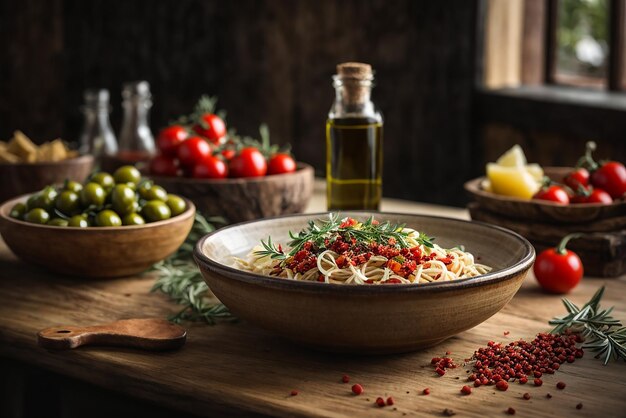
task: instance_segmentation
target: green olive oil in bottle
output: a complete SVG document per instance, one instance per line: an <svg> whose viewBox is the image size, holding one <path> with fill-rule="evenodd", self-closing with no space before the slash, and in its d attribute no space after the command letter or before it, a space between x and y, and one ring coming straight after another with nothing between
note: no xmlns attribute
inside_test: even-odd
<svg viewBox="0 0 626 418"><path fill-rule="evenodd" d="M328 210L379 210L382 193L383 121L381 113L376 109L370 98L371 90L373 86L373 73L370 65L361 63L345 63L337 65L337 75L333 76L333 85L336 90L336 99L329 113L326 129L326 148L327 206Z"/></svg>

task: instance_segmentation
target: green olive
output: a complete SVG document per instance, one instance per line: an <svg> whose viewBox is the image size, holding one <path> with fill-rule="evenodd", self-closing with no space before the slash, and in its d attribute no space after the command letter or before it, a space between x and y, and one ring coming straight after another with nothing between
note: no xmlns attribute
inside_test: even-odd
<svg viewBox="0 0 626 418"><path fill-rule="evenodd" d="M48 223L48 225L55 226L61 226L63 227L68 226L68 221L64 219L60 218L52 218Z"/></svg>
<svg viewBox="0 0 626 418"><path fill-rule="evenodd" d="M74 193L79 193L83 188L82 184L78 182L69 180L66 180L65 184L64 185L64 190L71 191L76 192Z"/></svg>
<svg viewBox="0 0 626 418"><path fill-rule="evenodd" d="M142 214L145 220L149 222L153 222L168 219L171 217L171 211L169 207L163 201L157 200L151 200L143 207Z"/></svg>
<svg viewBox="0 0 626 418"><path fill-rule="evenodd" d="M142 216L136 213L129 213L122 218L122 224L125 225L141 225L145 224L145 221Z"/></svg>
<svg viewBox="0 0 626 418"><path fill-rule="evenodd" d="M173 194L169 194L166 201L167 206L171 209L171 216L176 216L182 214L186 209L186 201L179 196Z"/></svg>
<svg viewBox="0 0 626 418"><path fill-rule="evenodd" d="M23 217L26 212L26 205L23 203L16 203L12 208L10 212L10 217L18 219L23 219Z"/></svg>
<svg viewBox="0 0 626 418"><path fill-rule="evenodd" d="M90 181L91 182L99 184L106 190L108 190L112 189L115 184L115 181L113 177L108 173L104 172L100 172L91 176Z"/></svg>
<svg viewBox="0 0 626 418"><path fill-rule="evenodd" d="M106 193L104 189L100 184L91 182L85 185L80 194L81 202L84 207L92 206L101 207L104 203L106 199Z"/></svg>
<svg viewBox="0 0 626 418"><path fill-rule="evenodd" d="M115 182L119 184L120 183L129 183L138 184L141 179L141 174L138 169L131 165L127 165L119 168L114 172L113 177Z"/></svg>
<svg viewBox="0 0 626 418"><path fill-rule="evenodd" d="M141 197L146 200L150 201L151 200L159 200L165 202L167 201L167 193L163 187L156 185L151 185L150 187L144 188L140 188L139 192Z"/></svg>
<svg viewBox="0 0 626 418"><path fill-rule="evenodd" d="M79 227L84 228L89 226L88 218L84 215L74 215L76 216L72 216L68 222L68 226L73 227Z"/></svg>
<svg viewBox="0 0 626 418"><path fill-rule="evenodd" d="M118 214L111 210L103 210L97 213L95 218L95 222L97 226L105 227L116 226L122 226L122 221Z"/></svg>
<svg viewBox="0 0 626 418"><path fill-rule="evenodd" d="M45 210L41 208L34 208L25 214L24 220L31 223L45 224L49 221L50 217L49 213Z"/></svg>
<svg viewBox="0 0 626 418"><path fill-rule="evenodd" d="M111 201L113 210L122 216L136 211L138 207L136 199L136 194L131 188L124 184L117 184L113 189L111 193Z"/></svg>
<svg viewBox="0 0 626 418"><path fill-rule="evenodd" d="M27 201L27 212L35 208L39 208L43 209L47 211L51 211L54 207L54 202L57 195L57 191L53 187L49 186L38 193L31 196Z"/></svg>
<svg viewBox="0 0 626 418"><path fill-rule="evenodd" d="M67 190L63 190L57 198L55 204L56 208L64 214L71 216L76 214L80 212L80 199L79 195L75 192Z"/></svg>

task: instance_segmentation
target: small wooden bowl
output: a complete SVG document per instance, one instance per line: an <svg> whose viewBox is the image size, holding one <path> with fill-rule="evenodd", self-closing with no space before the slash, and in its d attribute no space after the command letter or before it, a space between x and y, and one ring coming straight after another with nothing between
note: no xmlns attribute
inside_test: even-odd
<svg viewBox="0 0 626 418"><path fill-rule="evenodd" d="M274 243L287 243L289 231L298 232L312 219L326 218L328 214L295 215L244 223L223 228L202 238L195 247L194 256L210 289L235 315L294 341L328 351L359 353L385 353L406 352L434 345L454 335L479 324L499 311L517 292L535 258L535 251L528 241L513 232L486 224L436 217L402 214L367 212L346 212L345 215L363 219L373 215L380 220L402 223L435 237L439 245L450 247L462 244L482 262L495 268L492 272L475 278L416 285L343 285L297 281L263 276L234 268L233 256L243 257L262 239L266 240L270 234Z"/></svg>
<svg viewBox="0 0 626 418"><path fill-rule="evenodd" d="M0 234L12 252L25 262L40 265L54 272L76 276L99 278L111 278L131 275L143 272L155 263L167 257L176 251L185 240L193 224L195 212L195 207L192 202L186 199L187 207L186 211L171 219L135 226L75 228L33 224L11 218L9 214L12 207L19 202L25 202L29 194L6 202L0 208Z"/></svg>
<svg viewBox="0 0 626 418"><path fill-rule="evenodd" d="M272 175L250 178L206 179L197 179L181 177L149 176L169 192L184 196L192 200L200 213L209 216L222 216L232 223L252 220L287 214L300 213L304 211L312 195L314 182L314 171L311 166L303 163L298 163L297 170L293 173Z"/></svg>
<svg viewBox="0 0 626 418"><path fill-rule="evenodd" d="M483 190L480 184L485 180L485 176L466 182L464 188L482 208L509 218L554 223L584 223L626 215L626 201L617 201L610 204L577 204L563 205L541 200L525 200L513 197L504 196ZM564 176L574 168L562 167L544 167L545 174L555 181L561 182Z"/></svg>
<svg viewBox="0 0 626 418"><path fill-rule="evenodd" d="M85 155L56 162L26 163L8 164L10 163L0 163L0 202L3 202L10 198L24 194L41 190L48 185L61 183L67 179L83 182L93 169L94 159L92 155Z"/></svg>

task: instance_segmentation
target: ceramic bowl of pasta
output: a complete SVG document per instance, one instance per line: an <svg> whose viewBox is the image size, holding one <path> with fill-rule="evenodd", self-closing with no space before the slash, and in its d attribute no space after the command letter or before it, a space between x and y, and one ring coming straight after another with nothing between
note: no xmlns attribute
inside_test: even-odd
<svg viewBox="0 0 626 418"><path fill-rule="evenodd" d="M476 222L420 215L356 211L286 216L232 225L205 236L196 245L194 256L210 289L236 316L294 341L327 351L364 353L385 353L406 352L434 345L452 336L479 324L498 312L517 292L534 261L535 253L530 243L518 234L502 228Z"/></svg>

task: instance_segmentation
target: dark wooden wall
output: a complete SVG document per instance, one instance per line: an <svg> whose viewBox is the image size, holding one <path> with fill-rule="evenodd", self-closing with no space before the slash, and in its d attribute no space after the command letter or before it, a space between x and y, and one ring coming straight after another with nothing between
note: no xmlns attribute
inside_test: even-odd
<svg viewBox="0 0 626 418"><path fill-rule="evenodd" d="M324 121L334 95L330 78L338 61L357 60L371 63L377 71L377 85L373 96L385 115L385 142L384 195L424 201L460 204L464 199L461 184L482 169L471 162L476 160L471 135L471 104L473 87L476 1L450 0L435 2L364 0L253 0L229 1L203 0L152 1L93 0L0 0L0 137L6 138L18 127L40 141L61 135L70 140L77 138L83 120L78 110L86 87L105 87L111 90L113 106L112 122L117 131L120 125L120 89L123 82L138 79L150 80L154 97L152 126L155 131L177 115L188 112L200 93L219 95L221 107L228 111L227 122L245 134L256 134L259 122L268 122L275 142L291 142L297 157L312 164L323 175Z"/></svg>

